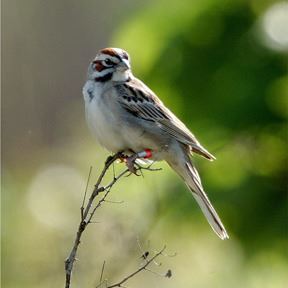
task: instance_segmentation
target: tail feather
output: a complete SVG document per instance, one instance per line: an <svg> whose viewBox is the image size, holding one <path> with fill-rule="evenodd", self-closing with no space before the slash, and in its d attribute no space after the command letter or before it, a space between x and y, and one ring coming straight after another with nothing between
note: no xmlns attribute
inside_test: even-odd
<svg viewBox="0 0 288 288"><path fill-rule="evenodd" d="M197 202L205 216L208 222L216 234L223 240L229 238L229 237L217 213L208 198L202 186L201 180L198 173L196 169L193 165L189 157L187 155L185 165L177 163L177 165L170 163L169 164L184 180L186 184L189 188L193 196Z"/></svg>
<svg viewBox="0 0 288 288"><path fill-rule="evenodd" d="M215 232L222 240L226 239L230 238L229 237L220 219L220 218L212 205L203 189L199 175L196 169L191 162L191 161L187 162L186 161L186 165L188 172L189 170L190 177L187 179L186 184L189 188L191 190L192 194L197 202L212 228Z"/></svg>
<svg viewBox="0 0 288 288"><path fill-rule="evenodd" d="M210 161L213 161L217 158L209 152L203 147L198 143L196 144L198 145L191 145L192 152L196 153L202 156Z"/></svg>

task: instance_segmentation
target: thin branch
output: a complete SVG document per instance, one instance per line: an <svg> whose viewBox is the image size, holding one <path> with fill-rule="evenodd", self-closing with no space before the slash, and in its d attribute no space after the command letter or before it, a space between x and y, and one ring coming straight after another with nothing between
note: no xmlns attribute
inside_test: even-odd
<svg viewBox="0 0 288 288"><path fill-rule="evenodd" d="M87 219L87 223L90 223L96 211L101 205L105 200L106 202L106 198L110 192L111 189L114 184L122 177L130 171L127 169L126 169L117 176L115 176L113 180L106 186L104 187L102 187L102 191L106 191L104 195L98 202L90 214L90 215ZM95 198L94 196L93 200Z"/></svg>
<svg viewBox="0 0 288 288"><path fill-rule="evenodd" d="M125 202L122 200L118 201L108 200L106 198L105 202L107 203L118 204L122 204Z"/></svg>
<svg viewBox="0 0 288 288"><path fill-rule="evenodd" d="M151 258L148 260L149 259L145 259L147 260L144 265L143 265L138 269L124 278L120 281L114 284L107 286L107 288L122 287L123 287L122 283L123 284L129 280L129 279L133 277L137 274L144 270L146 270L146 267L158 257L164 254L162 254L166 248L166 246L165 246Z"/></svg>
<svg viewBox="0 0 288 288"><path fill-rule="evenodd" d="M155 165L155 162L152 162L151 164L147 166L143 166L138 163L135 163L135 166L137 166L137 169L135 170L141 170L156 171L160 171L163 169L161 168L151 168L154 163Z"/></svg>
<svg viewBox="0 0 288 288"><path fill-rule="evenodd" d="M100 278L100 284L102 281L103 275L106 261L104 260L102 267Z"/></svg>
<svg viewBox="0 0 288 288"><path fill-rule="evenodd" d="M137 235L137 242L140 252L142 256L141 256L147 263L147 258L149 254L149 253L148 251L144 251L144 249L143 249L141 244L140 241L139 237Z"/></svg>
<svg viewBox="0 0 288 288"><path fill-rule="evenodd" d="M84 213L84 206L86 198L88 187L90 181L92 170L92 166L90 166L88 177L85 189L83 200L80 210L81 210L81 218L83 221Z"/></svg>
<svg viewBox="0 0 288 288"><path fill-rule="evenodd" d="M65 276L66 274L65 288L70 288L71 282L71 277L76 256L81 240L82 234L85 230L88 224L93 223L92 219L97 209L101 206L104 201L114 203L116 202L106 200L106 199L112 188L117 181L124 176L128 176L131 174L129 169L126 169L117 175L115 173L114 166L114 162L118 159L123 157L123 153L119 153L108 157L105 163L104 167L99 176L97 180L93 190L85 206L88 186L91 175L92 168L90 168L87 182L82 204L80 208L81 214L81 218L75 238L73 246L70 252L68 257L65 262ZM146 268L155 258L162 254L165 248L165 247L149 260L145 258L146 263L136 271L123 279L123 280L106 288L119 287L123 287L122 284L135 275ZM113 166L113 179L105 186L101 185L104 177L109 169L112 164ZM157 171L160 169L155 169L151 168L151 165L147 167L143 167L137 164L134 172L137 176L137 171L143 172L141 170ZM102 281L104 269L105 262L104 261L101 274L100 283L97 287L107 281L107 280ZM101 192L105 192L95 205L94 200Z"/></svg>
<svg viewBox="0 0 288 288"><path fill-rule="evenodd" d="M153 274L161 277L165 277L166 272L165 274L161 274L150 269L146 268L145 267L145 271L147 271Z"/></svg>
<svg viewBox="0 0 288 288"><path fill-rule="evenodd" d="M93 191L90 196L86 207L81 206L81 220L78 226L78 228L72 249L71 250L68 257L65 261L65 273L66 275L65 288L70 288L72 271L76 257L82 234L86 228L88 223L91 223L91 219L95 213L96 209L94 208L92 212L91 211L92 205L95 198L101 192L106 191L105 195L101 198L96 206L100 206L103 201L104 201L113 185L124 175L127 173L127 169L121 173L110 182L105 188L100 185L106 173L112 164L119 158L119 153L108 157L106 161L103 169L96 183ZM86 194L84 195L83 205L85 201ZM88 216L90 212L92 213L92 217ZM87 222L87 217L89 218ZM89 175L90 178L90 172Z"/></svg>

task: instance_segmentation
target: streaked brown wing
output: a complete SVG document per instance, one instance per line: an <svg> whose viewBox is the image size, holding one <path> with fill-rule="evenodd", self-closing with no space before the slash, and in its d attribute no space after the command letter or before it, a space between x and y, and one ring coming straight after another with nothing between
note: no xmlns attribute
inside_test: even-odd
<svg viewBox="0 0 288 288"><path fill-rule="evenodd" d="M204 148L201 145L193 134L189 130L169 109L165 107L161 100L143 83L134 77L131 81L115 86L120 95L118 99L121 106L128 112L135 116L154 123L161 129L182 143L191 146L192 150L193 151L211 160L216 158Z"/></svg>

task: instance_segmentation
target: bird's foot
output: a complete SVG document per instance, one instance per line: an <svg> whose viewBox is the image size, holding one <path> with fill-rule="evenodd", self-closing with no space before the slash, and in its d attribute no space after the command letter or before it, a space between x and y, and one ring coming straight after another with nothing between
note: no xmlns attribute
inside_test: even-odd
<svg viewBox="0 0 288 288"><path fill-rule="evenodd" d="M140 176L136 173L137 171L137 170L135 166L135 162L138 157L137 153L132 154L131 156L126 155L122 152L118 152L117 154L119 162L121 163L125 163L129 171L134 174L138 176Z"/></svg>
<svg viewBox="0 0 288 288"><path fill-rule="evenodd" d="M135 166L135 161L139 158L148 159L152 157L152 151L149 149L144 149L146 150L136 153L135 153L130 156L128 156L122 153L119 153L119 158L120 162L125 162L127 167L130 172L138 176L141 176L137 174L137 169Z"/></svg>
<svg viewBox="0 0 288 288"><path fill-rule="evenodd" d="M138 155L136 154L132 154L134 155L128 156L124 159L124 163L125 162L127 167L131 173L135 174L136 176L140 176L137 174L137 170L135 166L135 162L138 157Z"/></svg>

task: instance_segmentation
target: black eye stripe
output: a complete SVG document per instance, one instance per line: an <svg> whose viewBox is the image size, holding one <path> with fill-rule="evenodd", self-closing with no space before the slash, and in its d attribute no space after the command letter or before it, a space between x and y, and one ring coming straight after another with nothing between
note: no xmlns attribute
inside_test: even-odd
<svg viewBox="0 0 288 288"><path fill-rule="evenodd" d="M108 58L103 61L104 63L104 64L110 65L108 66L112 66L116 64L116 63L111 60L111 59Z"/></svg>

